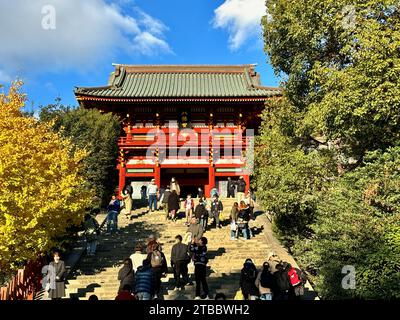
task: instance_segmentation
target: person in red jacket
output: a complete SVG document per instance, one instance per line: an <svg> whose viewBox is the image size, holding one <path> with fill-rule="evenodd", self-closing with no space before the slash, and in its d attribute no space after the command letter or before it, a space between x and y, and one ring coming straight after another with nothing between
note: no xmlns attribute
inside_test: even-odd
<svg viewBox="0 0 400 320"><path fill-rule="evenodd" d="M116 300L121 301L136 300L136 297L131 293L132 291L132 287L129 285L125 285L121 291L118 294L115 299Z"/></svg>

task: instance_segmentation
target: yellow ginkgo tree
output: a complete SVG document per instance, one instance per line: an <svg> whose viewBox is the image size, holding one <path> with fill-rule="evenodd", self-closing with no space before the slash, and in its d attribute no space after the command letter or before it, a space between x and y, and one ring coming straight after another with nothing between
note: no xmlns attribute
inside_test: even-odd
<svg viewBox="0 0 400 320"><path fill-rule="evenodd" d="M81 223L86 208L90 205L93 193L80 173L82 166L82 161L86 156L86 151L75 148L69 140L60 136L51 129L51 124L39 123L35 118L25 115L22 110L26 99L25 95L21 93L21 82L14 82L7 93L0 93L0 269L3 274L14 270L24 262L35 259L39 253L45 252L57 244L54 239L63 235L68 227Z"/></svg>

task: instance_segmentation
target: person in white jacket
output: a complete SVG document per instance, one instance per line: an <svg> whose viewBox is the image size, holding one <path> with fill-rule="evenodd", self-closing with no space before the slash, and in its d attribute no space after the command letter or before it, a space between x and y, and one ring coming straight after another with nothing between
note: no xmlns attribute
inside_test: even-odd
<svg viewBox="0 0 400 320"><path fill-rule="evenodd" d="M143 260L145 260L147 258L147 254L145 253L143 253L143 247L141 244L137 244L134 249L134 253L130 256L130 258L132 261L133 269L135 273L135 275L138 268L138 267L142 266Z"/></svg>
<svg viewBox="0 0 400 320"><path fill-rule="evenodd" d="M158 187L155 183L155 180L153 179L152 178L151 183L147 188L147 194L149 201L149 210L153 211L157 210L157 201Z"/></svg>

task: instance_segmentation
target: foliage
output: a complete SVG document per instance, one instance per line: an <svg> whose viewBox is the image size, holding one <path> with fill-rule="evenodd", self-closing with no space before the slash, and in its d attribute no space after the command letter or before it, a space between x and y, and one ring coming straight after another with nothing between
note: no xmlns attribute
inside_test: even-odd
<svg viewBox="0 0 400 320"><path fill-rule="evenodd" d="M266 209L275 212L274 229L291 249L302 266L311 272L319 294L328 299L347 298L378 299L400 298L399 247L400 231L399 216L400 182L399 178L400 96L400 13L398 0L319 0L313 1L267 0L267 14L263 20L265 49L276 72L284 78L285 97L279 101L268 102L263 118L262 131L256 153L257 170L255 176L258 197ZM356 269L356 290L344 290L340 284L344 276L341 272L344 265L353 265Z"/></svg>
<svg viewBox="0 0 400 320"><path fill-rule="evenodd" d="M301 235L305 237L310 235L309 225L314 221L315 206L318 200L319 194L336 174L336 168L333 160L333 151L327 148L319 150L311 142L304 142L304 147L300 146L301 137L295 135L295 131L299 116L295 111L292 105L285 99L269 101L263 114L263 123L261 127L261 134L258 138L255 150L256 156L255 186L258 191L256 196L265 209L274 213L274 227L289 247L296 236Z"/></svg>
<svg viewBox="0 0 400 320"><path fill-rule="evenodd" d="M40 115L41 121L54 121L54 130L71 139L71 140L77 148L84 148L88 151L88 155L85 159L83 173L87 180L96 192L97 196L101 199L103 205L109 201L110 196L114 191L117 181L116 160L118 156L118 151L117 140L120 135L121 128L118 118L110 113L106 114L102 114L96 109L73 108L62 106L59 99L55 104L42 107Z"/></svg>
<svg viewBox="0 0 400 320"><path fill-rule="evenodd" d="M277 73L285 74L287 78L286 88L289 99L296 107L305 112L305 118L301 128L306 133L326 136L330 140L338 142L345 155L361 158L366 151L396 145L399 139L400 111L400 14L399 0L328 0L306 1L284 0L267 0L268 14L263 20L265 43L265 48Z"/></svg>
<svg viewBox="0 0 400 320"><path fill-rule="evenodd" d="M317 288L322 297L333 299L342 298L385 299L400 298L400 148L396 147L382 154L377 152L368 155L363 166L344 176L332 185L329 191L322 197L317 210L317 220L311 227L315 233L308 245L310 251L308 259L318 271ZM341 285L342 277L341 271L344 265L351 265L355 267L356 273L356 290L344 290Z"/></svg>
<svg viewBox="0 0 400 320"><path fill-rule="evenodd" d="M25 102L25 96L20 93L21 82L13 83L8 94L0 94L0 245L0 269L2 273L8 273L27 261L36 258L38 254L44 252L57 245L56 238L63 235L69 226L80 224L83 219L84 209L90 204L93 194L85 180L81 174L82 162L87 155L86 151L74 147L71 141L54 132L48 124L39 123L35 118L24 116L21 110Z"/></svg>

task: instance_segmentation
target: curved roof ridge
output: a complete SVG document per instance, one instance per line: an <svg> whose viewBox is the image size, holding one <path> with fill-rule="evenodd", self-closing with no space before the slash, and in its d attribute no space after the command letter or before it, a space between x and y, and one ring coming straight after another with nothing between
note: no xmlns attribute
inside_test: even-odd
<svg viewBox="0 0 400 320"><path fill-rule="evenodd" d="M254 64L230 65L214 65L210 64L198 65L170 65L164 64L166 65L136 65L114 64L117 69L124 69L128 73L234 73L245 72L250 69L254 69L256 65Z"/></svg>
<svg viewBox="0 0 400 320"><path fill-rule="evenodd" d="M116 69L111 75L109 79L109 85L102 87L86 87L76 88L75 94L95 97L136 98L146 98L151 99L163 97L185 98L192 97L255 97L262 97L266 98L274 96L278 96L282 94L282 89L273 87L265 87L261 85L259 75L255 70L255 65L251 64L244 65L150 65L115 65Z"/></svg>

